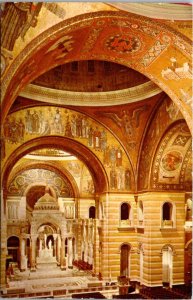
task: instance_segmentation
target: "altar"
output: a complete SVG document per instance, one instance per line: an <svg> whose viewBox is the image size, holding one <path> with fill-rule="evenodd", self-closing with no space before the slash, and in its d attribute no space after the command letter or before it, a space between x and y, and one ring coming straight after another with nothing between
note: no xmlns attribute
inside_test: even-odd
<svg viewBox="0 0 193 300"><path fill-rule="evenodd" d="M56 258L53 254L53 248L51 240L49 241L48 246L47 248L46 243L45 241L44 246L43 250L42 248L42 240L40 240L40 244L39 255L36 259L37 268L47 268L48 266L48 265L53 267L57 266L57 262Z"/></svg>

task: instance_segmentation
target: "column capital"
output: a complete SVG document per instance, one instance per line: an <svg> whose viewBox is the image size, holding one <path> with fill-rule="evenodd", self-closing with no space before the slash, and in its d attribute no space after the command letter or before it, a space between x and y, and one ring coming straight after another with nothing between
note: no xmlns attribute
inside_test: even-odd
<svg viewBox="0 0 193 300"><path fill-rule="evenodd" d="M31 240L34 241L38 238L38 234L31 234Z"/></svg>
<svg viewBox="0 0 193 300"><path fill-rule="evenodd" d="M55 233L54 232L53 237L55 241L56 239L58 236L58 235L59 234Z"/></svg>

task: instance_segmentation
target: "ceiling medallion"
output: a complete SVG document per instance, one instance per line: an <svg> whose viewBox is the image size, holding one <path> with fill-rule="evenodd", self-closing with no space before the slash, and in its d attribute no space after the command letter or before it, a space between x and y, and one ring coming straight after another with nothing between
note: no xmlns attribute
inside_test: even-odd
<svg viewBox="0 0 193 300"><path fill-rule="evenodd" d="M183 158L182 154L178 151L172 151L174 150L170 151L166 154L164 156L162 159L161 164L162 164L162 168L167 171L174 171L178 169L181 164L183 160Z"/></svg>
<svg viewBox="0 0 193 300"><path fill-rule="evenodd" d="M129 34L116 34L118 35L111 36L108 38L105 44L108 49L119 53L124 54L136 52L141 48L141 44L140 40L136 36Z"/></svg>

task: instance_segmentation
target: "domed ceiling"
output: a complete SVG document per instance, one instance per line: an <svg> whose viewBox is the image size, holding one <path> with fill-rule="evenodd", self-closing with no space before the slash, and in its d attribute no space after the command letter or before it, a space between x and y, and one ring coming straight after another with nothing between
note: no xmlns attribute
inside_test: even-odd
<svg viewBox="0 0 193 300"><path fill-rule="evenodd" d="M132 69L122 65L110 62L104 61L89 60L87 61L76 61L58 66L54 68L40 76L32 82L34 84L55 89L78 92L102 92L120 90L130 88L144 83L148 81L146 77L140 73Z"/></svg>

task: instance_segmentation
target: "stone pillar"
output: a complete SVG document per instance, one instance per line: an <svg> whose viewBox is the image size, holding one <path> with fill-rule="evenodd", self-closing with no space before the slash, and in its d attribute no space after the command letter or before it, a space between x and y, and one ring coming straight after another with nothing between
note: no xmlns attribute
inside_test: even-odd
<svg viewBox="0 0 193 300"><path fill-rule="evenodd" d="M56 244L57 234L53 234L54 241L53 248L53 256L56 257L57 256L56 249Z"/></svg>
<svg viewBox="0 0 193 300"><path fill-rule="evenodd" d="M93 269L95 274L98 274L99 272L99 253L100 255L99 250L99 232L98 228L99 224L100 221L96 219L94 221L94 241L93 262Z"/></svg>
<svg viewBox="0 0 193 300"><path fill-rule="evenodd" d="M25 252L26 245L26 241L23 237L21 240L21 250L20 254L21 252L20 263L20 269L21 271L25 271L27 268L27 258Z"/></svg>
<svg viewBox="0 0 193 300"><path fill-rule="evenodd" d="M60 251L61 247L61 239L59 234L58 233L57 240L57 259L56 257L58 264L59 266L60 264L60 253L61 249Z"/></svg>
<svg viewBox="0 0 193 300"><path fill-rule="evenodd" d="M36 271L36 248L37 236L35 235L36 236L31 236L31 243L30 248L31 256L30 254L31 259L30 263L31 269L30 271L32 272Z"/></svg>
<svg viewBox="0 0 193 300"><path fill-rule="evenodd" d="M25 254L25 240L26 239L22 238L21 243L21 256L24 256Z"/></svg>
<svg viewBox="0 0 193 300"><path fill-rule="evenodd" d="M60 264L61 270L66 270L66 266L65 253L65 238L63 237L61 237L61 246L60 250L61 248L60 257Z"/></svg>
<svg viewBox="0 0 193 300"><path fill-rule="evenodd" d="M77 219L77 225L75 233L76 237L76 254L75 258L76 260L81 259L82 255L82 242L83 236L82 238L83 233L82 228L82 221L79 217L79 219Z"/></svg>
<svg viewBox="0 0 193 300"><path fill-rule="evenodd" d="M85 223L85 262L88 262L89 251L88 247L89 233L89 220L87 219Z"/></svg>
<svg viewBox="0 0 193 300"><path fill-rule="evenodd" d="M72 237L69 237L68 240L68 268L72 269L73 267L72 263L73 257L72 241Z"/></svg>
<svg viewBox="0 0 193 300"><path fill-rule="evenodd" d="M78 260L78 237L79 229L78 220L74 220L74 224L73 233L74 236L73 241L73 246L72 244L73 250L73 260Z"/></svg>

